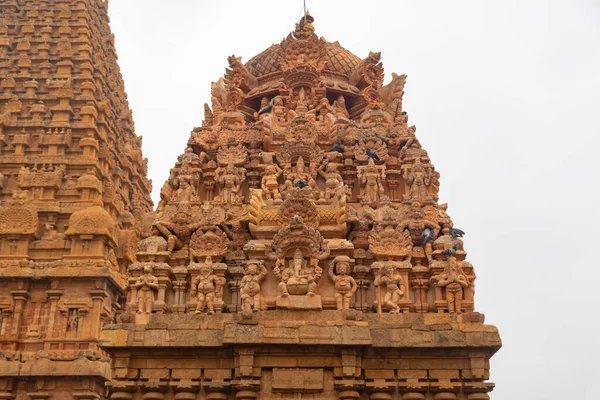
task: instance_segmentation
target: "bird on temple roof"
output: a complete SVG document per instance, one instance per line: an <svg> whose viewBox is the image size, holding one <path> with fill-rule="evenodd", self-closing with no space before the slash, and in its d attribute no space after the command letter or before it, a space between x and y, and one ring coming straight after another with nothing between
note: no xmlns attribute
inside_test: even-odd
<svg viewBox="0 0 600 400"><path fill-rule="evenodd" d="M340 141L339 137L333 145L330 151L333 152L341 152L342 147L341 143L341 139Z"/></svg>
<svg viewBox="0 0 600 400"><path fill-rule="evenodd" d="M295 180L293 183L294 187L298 188L303 189L303 188L308 186L308 183L306 181L302 180Z"/></svg>
<svg viewBox="0 0 600 400"><path fill-rule="evenodd" d="M376 152L374 150L367 148L366 150L366 154L368 157L373 159L377 161L380 161L380 159Z"/></svg>
<svg viewBox="0 0 600 400"><path fill-rule="evenodd" d="M272 104L270 104L260 110L258 113L258 115L261 115L266 113L270 113L273 107Z"/></svg>
<svg viewBox="0 0 600 400"><path fill-rule="evenodd" d="M442 251L442 254L447 255L455 255L457 251L457 247L455 244L452 248Z"/></svg>
<svg viewBox="0 0 600 400"><path fill-rule="evenodd" d="M452 226L449 230L450 235L454 238L460 238L464 236L465 234L466 233L462 230L456 228L452 228Z"/></svg>
<svg viewBox="0 0 600 400"><path fill-rule="evenodd" d="M433 233L431 229L429 228L425 228L422 233L421 236L421 241L422 245L424 245L428 243L432 238L433 240Z"/></svg>

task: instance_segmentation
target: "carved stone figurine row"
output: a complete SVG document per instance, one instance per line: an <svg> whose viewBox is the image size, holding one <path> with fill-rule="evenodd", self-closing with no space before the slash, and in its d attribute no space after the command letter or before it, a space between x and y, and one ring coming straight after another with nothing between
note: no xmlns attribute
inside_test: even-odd
<svg viewBox="0 0 600 400"><path fill-rule="evenodd" d="M277 289L277 295L285 298L291 295L298 296L315 296L318 281L323 271L318 265L311 265L304 259L302 250L296 249L286 268L285 261L276 262L273 272L279 281ZM201 313L205 311L210 315L215 313L214 301L221 298L225 279L214 274L211 256L207 257L204 263L200 265L199 274L191 281L191 297L198 302L194 313ZM378 313L382 313L384 307L391 313L400 313L399 304L406 291L404 279L391 264L386 264L376 274L374 285L377 290L376 304ZM460 262L454 256L450 256L445 263L445 267L443 272L430 278L434 285L444 289L449 313L461 312L464 289L469 285L467 277L462 270ZM356 281L350 274L352 259L347 256L336 256L329 265L328 277L334 283L336 310L346 310L350 308L351 299L358 288ZM240 285L242 312L256 312L261 310L261 284L269 272L261 260L251 260L246 263ZM142 274L133 285L137 291L138 313L151 314L156 292L159 290L158 280L152 273L152 265L148 263L144 265Z"/></svg>

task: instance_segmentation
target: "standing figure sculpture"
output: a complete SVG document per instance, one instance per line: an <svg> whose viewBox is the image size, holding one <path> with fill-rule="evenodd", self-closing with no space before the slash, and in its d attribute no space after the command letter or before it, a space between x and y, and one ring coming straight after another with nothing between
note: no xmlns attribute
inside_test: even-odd
<svg viewBox="0 0 600 400"><path fill-rule="evenodd" d="M197 304L195 313L199 314L203 312L206 307L208 310L207 314L211 315L214 314L214 299L220 295L223 284L220 278L213 273L212 259L209 255L200 267L199 274L192 282L192 288L191 297L197 297Z"/></svg>
<svg viewBox="0 0 600 400"><path fill-rule="evenodd" d="M280 168L275 164L269 164L265 166L263 176L261 181L261 185L263 198L267 204L271 204L281 202L281 196L278 189L279 185L278 183L278 179L282 172L281 168Z"/></svg>
<svg viewBox="0 0 600 400"><path fill-rule="evenodd" d="M260 310L260 285L267 274L267 270L264 265L264 261L251 261L244 267L244 276L241 281L240 287L240 291L242 303L242 309L245 311L251 311L256 312Z"/></svg>
<svg viewBox="0 0 600 400"><path fill-rule="evenodd" d="M462 311L462 304L464 288L467 288L469 284L466 276L463 272L459 263L455 257L449 257L444 270L442 274L433 277L435 280L437 277L437 286L445 289L446 298L448 306L448 311L451 313Z"/></svg>
<svg viewBox="0 0 600 400"><path fill-rule="evenodd" d="M137 290L138 313L150 314L151 313L154 300L154 292L158 290L158 280L152 273L152 266L149 264L145 264L143 268L144 273L136 281L134 286Z"/></svg>
<svg viewBox="0 0 600 400"><path fill-rule="evenodd" d="M337 168L337 165L333 163L327 163L320 168L318 172L325 180L325 199L329 201L333 200L338 194L340 189L344 183L342 177Z"/></svg>
<svg viewBox="0 0 600 400"><path fill-rule="evenodd" d="M361 195L361 200L369 204L375 204L379 202L384 193L384 186L383 188L382 178L385 178L385 174L383 171L380 175L380 170L374 163L373 159L369 158L368 164L365 169L360 170L361 174L361 182L362 186Z"/></svg>
<svg viewBox="0 0 600 400"><path fill-rule="evenodd" d="M246 172L245 168L238 168L234 166L233 162L229 162L226 167L221 167L216 170L216 181L221 184L222 190L220 197L223 202L231 204L235 204L241 201L240 191L242 182L244 181Z"/></svg>
<svg viewBox="0 0 600 400"><path fill-rule="evenodd" d="M403 279L399 274L395 274L395 268L391 265L384 265L379 272L379 274L374 281L374 286L378 287L377 298L378 313L381 313L382 306L386 306L390 308L390 313L397 313L401 310L398 304L405 292L405 288ZM381 297L381 289L386 290L382 300Z"/></svg>
<svg viewBox="0 0 600 400"><path fill-rule="evenodd" d="M349 309L350 301L358 287L355 280L349 275L350 271L350 265L351 259L347 256L336 256L329 266L328 276L334 283L336 306L337 310L345 310Z"/></svg>

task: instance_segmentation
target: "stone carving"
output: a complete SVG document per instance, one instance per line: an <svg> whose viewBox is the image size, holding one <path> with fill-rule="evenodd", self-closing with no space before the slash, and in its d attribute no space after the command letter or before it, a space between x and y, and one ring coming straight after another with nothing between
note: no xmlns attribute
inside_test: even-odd
<svg viewBox="0 0 600 400"><path fill-rule="evenodd" d="M134 286L137 290L138 313L149 314L152 312L152 307L155 300L155 292L158 291L158 280L152 273L152 267L149 263L143 266L143 274L136 281Z"/></svg>
<svg viewBox="0 0 600 400"><path fill-rule="evenodd" d="M274 273L280 282L278 286L278 295L282 297L288 297L290 294L295 295L305 295L314 296L316 293L316 283L322 274L322 270L319 266L309 265L305 259L301 249L296 249L293 254L293 258L286 267L285 260L278 260L273 270Z"/></svg>
<svg viewBox="0 0 600 400"><path fill-rule="evenodd" d="M349 309L351 299L358 287L354 278L350 276L351 260L348 256L336 256L329 266L328 274L329 278L334 282L336 305L337 310L345 310Z"/></svg>
<svg viewBox="0 0 600 400"><path fill-rule="evenodd" d="M222 298L222 289L225 282L223 278L221 278L214 274L214 268L211 256L207 256L203 264L199 264L199 275L192 280L192 287L191 296L197 298L196 314L202 313L206 309L208 314L211 315L215 313L214 300Z"/></svg>
<svg viewBox="0 0 600 400"><path fill-rule="evenodd" d="M223 168L221 167L216 170L216 180L221 186L221 190L220 201L231 204L237 204L241 203L242 199L240 191L242 182L245 180L246 174L246 169L242 167L235 167L233 162L229 162L227 166Z"/></svg>
<svg viewBox="0 0 600 400"><path fill-rule="evenodd" d="M441 274L433 276L432 280L436 286L444 288L449 313L462 312L462 304L464 291L469 285L467 277L462 270L461 265L455 257L452 256L446 261L444 270Z"/></svg>
<svg viewBox="0 0 600 400"><path fill-rule="evenodd" d="M0 0L0 266L3 290L0 294L0 335L3 342L0 398L171 398L254 399L286 396L293 392L304 397L438 399L485 400L492 385L485 382L488 356L501 345L492 328L479 329L484 317L474 311L474 267L466 261L466 248L443 203L438 205L439 177L401 104L407 76L392 74L390 85L383 86L384 71L379 52L363 59L315 34L314 18L306 14L287 38L244 63L239 57L228 57L224 76L213 83L201 126L194 128L161 189L159 206L152 212L151 183L125 95L106 15L106 1ZM389 365L393 347L405 349L415 361L404 369L405 383ZM274 346L301 345L303 353L292 366ZM372 359L382 359L375 371L368 365ZM365 313L373 303L382 314ZM444 372L435 365L443 354ZM115 368L110 375L108 352ZM439 353L440 345L453 350ZM436 316L413 315L437 312Z"/></svg>
<svg viewBox="0 0 600 400"><path fill-rule="evenodd" d="M260 302L260 285L267 274L267 271L262 260L256 261L251 260L244 266L244 276L241 281L240 286L240 291L243 311L249 311L256 312L261 310Z"/></svg>
<svg viewBox="0 0 600 400"><path fill-rule="evenodd" d="M361 189L360 200L366 204L377 205L385 191L383 184L383 180L385 179L385 166L381 166L375 165L373 159L369 157L368 165L364 166L358 167L358 178L361 184Z"/></svg>
<svg viewBox="0 0 600 400"><path fill-rule="evenodd" d="M377 312L381 313L383 307L387 307L390 309L390 313L397 313L400 311L399 302L405 292L405 285L402 276L396 272L393 263L384 263L374 281L374 286L378 288L377 295Z"/></svg>

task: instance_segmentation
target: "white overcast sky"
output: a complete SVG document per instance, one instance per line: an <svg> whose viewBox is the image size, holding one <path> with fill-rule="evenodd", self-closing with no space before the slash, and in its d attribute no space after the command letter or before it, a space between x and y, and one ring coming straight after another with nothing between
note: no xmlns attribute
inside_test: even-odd
<svg viewBox="0 0 600 400"><path fill-rule="evenodd" d="M597 307L600 267L594 240L599 239L598 170L600 86L600 0L395 1L308 1L308 8L315 19L316 33L340 44L363 59L370 50L381 52L388 81L391 72L408 74L404 107L441 176L441 202L447 202L455 225L467 232L465 244L477 272L476 309L486 314L486 322L499 326L504 346L492 359L491 379L498 385L492 395L493 400L600 399L600 313ZM293 28L302 7L301 1L111 0L109 10L121 67L134 116L137 133L144 136L144 155L148 157L155 198L178 154L183 152L192 127L201 125L204 102L209 101L210 83L223 75L228 55L234 54L247 60L273 43L279 43Z"/></svg>

